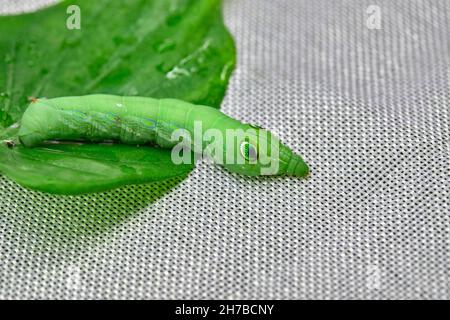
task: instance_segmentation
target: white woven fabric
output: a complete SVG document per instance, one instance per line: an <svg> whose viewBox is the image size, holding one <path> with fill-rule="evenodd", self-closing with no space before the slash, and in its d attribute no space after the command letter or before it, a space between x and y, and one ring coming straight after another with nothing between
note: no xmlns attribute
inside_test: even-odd
<svg viewBox="0 0 450 320"><path fill-rule="evenodd" d="M174 187L169 183L127 187L105 193L75 197L56 197L26 190L5 178L0 177L0 298L78 298L175 299L179 298L305 299L393 299L450 299L449 129L450 83L450 2L445 0L425 1L375 1L381 9L381 30L368 29L366 22L369 1L225 0L226 21L237 41L239 63L230 85L222 110L231 116L272 129L291 147L302 154L311 166L312 174L308 181L287 178L251 179L230 174L218 167L205 164L198 166L189 177ZM17 12L51 2L1 0L0 13Z"/></svg>

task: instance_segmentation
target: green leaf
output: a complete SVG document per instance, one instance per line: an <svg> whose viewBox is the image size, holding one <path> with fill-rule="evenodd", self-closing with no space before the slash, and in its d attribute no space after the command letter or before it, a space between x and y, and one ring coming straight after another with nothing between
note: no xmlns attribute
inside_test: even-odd
<svg viewBox="0 0 450 320"><path fill-rule="evenodd" d="M29 102L29 97L52 97L81 95L99 93L146 96L158 98L177 98L194 103L219 107L224 95L228 81L235 64L235 53L234 42L223 24L220 0L131 0L123 1L101 0L81 0L62 3L31 14L0 17L0 107L0 130L19 121ZM74 193L103 190L125 184L165 179L175 174L188 173L192 166L173 167L169 150L120 146L52 146L30 150L18 146L12 150L2 145L0 156L0 171L21 184L40 190L59 193ZM66 25L68 5L77 4L81 11L81 30L69 30ZM97 176L89 169L89 164L100 170L111 170L115 173L109 177L106 171ZM70 186L71 179L76 177L76 186ZM54 180L50 183L46 183L50 173ZM15 139L9 132L2 135ZM123 165L133 170L120 170ZM73 168L79 168L77 175L73 172ZM56 166L61 160L65 166ZM87 154L93 158L86 159Z"/></svg>
<svg viewBox="0 0 450 320"><path fill-rule="evenodd" d="M19 145L11 148L2 143L0 147L0 170L13 180L26 187L55 194L77 194L101 191L117 187L126 184L136 184L184 176L192 169L192 165L176 165L171 162L170 155L165 150L147 147L136 147L124 145L95 145L91 144L81 145L56 145L51 147L27 148Z"/></svg>

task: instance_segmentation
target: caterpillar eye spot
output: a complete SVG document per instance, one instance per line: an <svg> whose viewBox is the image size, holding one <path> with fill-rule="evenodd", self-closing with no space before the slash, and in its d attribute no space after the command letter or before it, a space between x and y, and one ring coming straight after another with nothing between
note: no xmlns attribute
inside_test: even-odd
<svg viewBox="0 0 450 320"><path fill-rule="evenodd" d="M253 145L246 141L245 141L241 143L240 150L241 154L246 160L251 161L255 161L258 159L258 155L257 148Z"/></svg>

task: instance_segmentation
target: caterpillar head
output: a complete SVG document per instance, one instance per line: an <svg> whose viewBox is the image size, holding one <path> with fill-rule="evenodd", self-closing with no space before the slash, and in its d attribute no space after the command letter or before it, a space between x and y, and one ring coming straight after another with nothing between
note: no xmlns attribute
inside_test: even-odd
<svg viewBox="0 0 450 320"><path fill-rule="evenodd" d="M299 177L307 176L309 172L309 168L302 158L285 145L273 134L269 131L257 126L251 125L246 125L240 132L236 131L234 138L235 143L226 145L227 150L225 154L230 155L230 151L234 156L234 161L229 161L231 158L225 159L224 167L230 171L249 176L266 175L287 175ZM227 146L232 144L232 147Z"/></svg>

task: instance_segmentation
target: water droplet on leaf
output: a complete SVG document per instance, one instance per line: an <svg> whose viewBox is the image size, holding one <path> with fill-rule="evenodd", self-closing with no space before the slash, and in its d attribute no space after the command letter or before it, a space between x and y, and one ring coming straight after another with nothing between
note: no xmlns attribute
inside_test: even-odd
<svg viewBox="0 0 450 320"><path fill-rule="evenodd" d="M183 68L175 67L170 71L166 74L166 76L167 78L173 80L171 79L175 79L181 76L188 76L192 74L187 70Z"/></svg>
<svg viewBox="0 0 450 320"><path fill-rule="evenodd" d="M155 49L158 53L162 53L170 51L174 49L176 45L174 41L172 39L168 38L163 41L155 43L154 47Z"/></svg>

